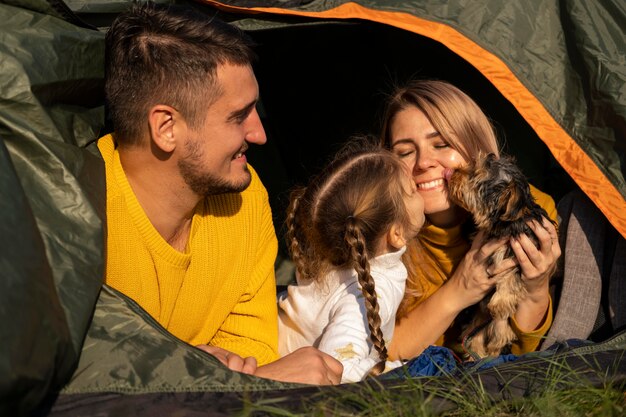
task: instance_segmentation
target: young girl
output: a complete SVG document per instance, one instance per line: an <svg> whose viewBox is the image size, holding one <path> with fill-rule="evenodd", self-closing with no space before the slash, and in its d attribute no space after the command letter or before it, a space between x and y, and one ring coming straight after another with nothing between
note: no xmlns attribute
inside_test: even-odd
<svg viewBox="0 0 626 417"><path fill-rule="evenodd" d="M368 374L377 375L384 370L387 357L386 343L392 338L396 311L404 293L407 272L401 260L406 242L416 236L424 221L423 202L407 170L392 153L377 146L356 140L344 148L330 165L305 188L293 192L287 216L289 248L297 269L298 286L289 286L287 293L279 296L279 354L284 355L304 346L313 346L341 361L344 367L341 382L357 382Z"/></svg>

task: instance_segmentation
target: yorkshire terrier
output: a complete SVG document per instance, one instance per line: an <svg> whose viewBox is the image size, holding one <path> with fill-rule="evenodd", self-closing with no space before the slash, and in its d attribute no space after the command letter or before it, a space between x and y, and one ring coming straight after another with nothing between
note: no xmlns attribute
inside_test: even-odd
<svg viewBox="0 0 626 417"><path fill-rule="evenodd" d="M538 247L538 240L527 222L535 220L541 224L543 217L549 218L545 210L534 201L527 180L512 158L503 156L498 159L494 154L480 154L474 163L467 167L446 172L450 199L472 215L475 225L476 231L484 231L487 240L518 236L525 233ZM497 356L517 338L509 324L509 319L515 312L519 302L526 297L527 292L521 277L521 270L517 267L504 273L492 293L483 299L479 305L477 313L465 333L471 336L466 346L473 357ZM515 255L507 243L491 255L487 262L487 268Z"/></svg>

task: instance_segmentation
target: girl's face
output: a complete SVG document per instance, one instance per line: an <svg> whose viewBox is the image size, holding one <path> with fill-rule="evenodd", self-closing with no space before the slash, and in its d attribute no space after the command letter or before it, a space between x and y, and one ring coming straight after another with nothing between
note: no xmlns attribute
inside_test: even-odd
<svg viewBox="0 0 626 417"><path fill-rule="evenodd" d="M390 132L391 151L401 159L410 171L418 192L423 199L424 212L431 223L443 227L455 224L459 219L459 212L454 204L450 202L444 174L446 168L454 169L467 164L459 152L452 148L432 125L424 113L416 107L409 106L396 114L392 121Z"/></svg>
<svg viewBox="0 0 626 417"><path fill-rule="evenodd" d="M410 173L408 172L402 174L402 183L405 191L404 196L404 203L410 220L410 224L404 228L404 237L406 241L413 239L418 233L422 227L425 221L424 206L424 200L418 191L415 183L412 179Z"/></svg>

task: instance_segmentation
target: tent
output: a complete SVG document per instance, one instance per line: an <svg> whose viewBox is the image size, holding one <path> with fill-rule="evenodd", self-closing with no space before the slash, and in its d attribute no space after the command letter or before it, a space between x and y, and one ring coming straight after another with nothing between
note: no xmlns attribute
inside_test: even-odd
<svg viewBox="0 0 626 417"><path fill-rule="evenodd" d="M615 252L623 250L626 233L626 190L624 161L626 132L626 64L623 52L626 11L619 1L530 0L523 4L509 4L497 0L465 1L269 1L243 0L224 2L207 1L191 3L200 12L218 16L249 31L258 44L259 61L255 69L260 83L263 118L271 143L249 156L270 191L278 230L287 188L306 179L349 134L377 132L381 103L393 84L415 77L448 79L470 94L496 123L508 153L514 154L533 183L558 199L571 190L579 190L592 202L593 224L599 229L603 264L595 265L601 281L605 275L623 278L623 263L616 265ZM229 372L212 359L172 337L129 298L103 285L104 179L102 162L93 141L107 129L102 92L104 31L115 15L129 5L124 1L3 0L0 4L0 214L0 250L2 334L0 361L0 414L75 415L96 413L115 415L131 408L150 414L157 407L225 415L252 399L274 397L297 410L300 397L333 394L328 390L274 382ZM624 359L615 360L626 347L626 337L621 333L589 349L567 348L562 353L568 361L592 354L597 367L612 365L619 380L626 374ZM499 376L480 374L483 379L497 391ZM597 245L589 243L589 253L598 261ZM600 280L598 304L608 290ZM609 326L609 337L618 332L621 322ZM362 384L344 388L358 390Z"/></svg>

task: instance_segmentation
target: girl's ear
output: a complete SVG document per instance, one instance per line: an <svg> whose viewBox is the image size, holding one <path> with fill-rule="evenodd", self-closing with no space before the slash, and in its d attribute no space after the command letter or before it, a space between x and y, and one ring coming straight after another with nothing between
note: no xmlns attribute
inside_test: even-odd
<svg viewBox="0 0 626 417"><path fill-rule="evenodd" d="M182 133L181 129L187 128L180 114L172 107L165 105L154 105L149 111L149 118L148 118L151 137L152 142L165 153L172 153L176 147L177 142Z"/></svg>
<svg viewBox="0 0 626 417"><path fill-rule="evenodd" d="M406 245L406 241L404 232L404 228L398 223L394 223L387 234L387 241L388 245L397 250L401 248Z"/></svg>

